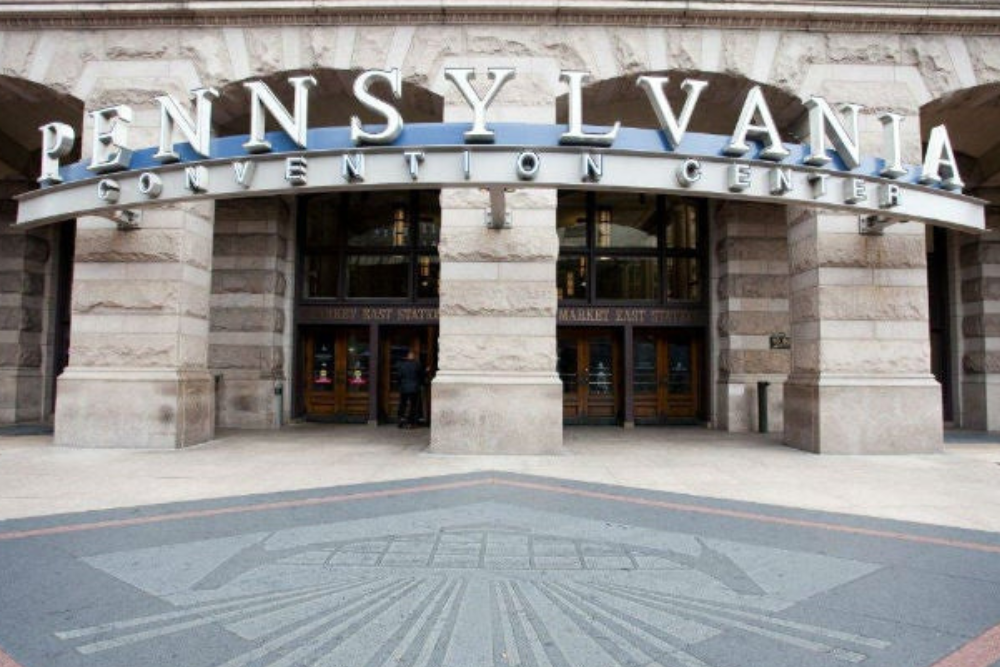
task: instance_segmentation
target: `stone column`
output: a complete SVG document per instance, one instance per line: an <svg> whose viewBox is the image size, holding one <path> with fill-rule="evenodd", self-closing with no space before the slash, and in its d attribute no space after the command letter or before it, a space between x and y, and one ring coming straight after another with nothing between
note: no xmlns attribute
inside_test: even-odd
<svg viewBox="0 0 1000 667"><path fill-rule="evenodd" d="M719 366L716 427L731 432L758 431L758 382L768 382L768 431L780 432L783 427L783 386L789 370L790 351L770 348L770 335L777 333L789 333L787 214L783 206L734 202L724 202L714 217L718 282L715 288L718 301L717 325Z"/></svg>
<svg viewBox="0 0 1000 667"><path fill-rule="evenodd" d="M6 229L0 232L0 424L44 421L46 414L46 373L43 366L43 328L46 305L46 276L50 254L50 230L26 231Z"/></svg>
<svg viewBox="0 0 1000 667"><path fill-rule="evenodd" d="M73 289L70 364L59 379L55 426L55 444L100 447L171 448L204 442L214 436L213 378L207 371L209 293L214 203L169 206L145 210L139 228L123 232L103 218L81 218L78 222Z"/></svg>
<svg viewBox="0 0 1000 667"><path fill-rule="evenodd" d="M988 232L980 236L955 234L951 237L961 243L959 250L959 267L961 286L961 303L960 307L962 339L961 412L960 423L963 428L994 431L1000 430L1000 233L992 223Z"/></svg>
<svg viewBox="0 0 1000 667"><path fill-rule="evenodd" d="M279 423L274 389L276 382L288 384L284 350L284 335L292 314L286 312L289 277L294 267L288 256L289 237L292 231L291 216L284 202L277 198L218 202L216 211L209 342L209 367L213 374L221 377L218 387L218 426L239 428L273 428Z"/></svg>
<svg viewBox="0 0 1000 667"><path fill-rule="evenodd" d="M931 376L926 273L925 230L922 224L891 225L882 236L860 236L857 216L820 213L790 207L789 231L791 283L792 372L785 387L785 442L791 446L819 453L878 453L933 452L941 448L943 424L939 384Z"/></svg>
<svg viewBox="0 0 1000 667"><path fill-rule="evenodd" d="M555 191L523 191L508 196L513 213L513 229L493 230L484 228L484 211L489 208L488 197L479 191L449 190L442 191L442 209L439 368L433 383L431 451L455 453L555 453L562 449L562 385L556 373L556 313L555 262L558 252L555 218L556 195Z"/></svg>

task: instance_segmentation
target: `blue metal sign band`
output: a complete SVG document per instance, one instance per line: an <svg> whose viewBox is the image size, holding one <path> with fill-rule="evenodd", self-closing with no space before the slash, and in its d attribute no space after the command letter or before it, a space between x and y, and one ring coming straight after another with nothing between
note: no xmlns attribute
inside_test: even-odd
<svg viewBox="0 0 1000 667"><path fill-rule="evenodd" d="M661 130L623 127L612 148L615 152L630 151L646 153L674 153L698 157L721 157L742 161L760 159L761 145L750 141L751 152L738 158L727 157L724 150L731 140L729 136L688 132L680 146L672 149ZM400 136L390 147L397 148L467 147L481 149L483 144L466 144L463 134L469 129L468 123L413 123L406 125ZM304 150L297 146L286 133L278 131L267 133L266 138L272 145L271 156L286 153L300 155L318 151L339 151L364 150L351 142L349 127L312 128L308 133L308 148ZM535 149L560 146L560 139L567 126L517 123L491 123L490 128L496 135L495 143L485 145L501 148L522 147ZM211 142L211 160L247 159L255 156L243 149L249 135L220 137ZM828 150L827 155L832 159L823 169L877 178L887 163L883 158L865 157L858 168L849 170L834 150ZM102 177L87 169L89 162L84 160L61 168L60 172L65 184ZM148 148L134 151L129 167L131 172L164 167L163 163L153 158L157 148ZM810 152L810 145L784 143L790 155L778 164L801 166ZM174 145L182 164L204 162L204 158L195 153L187 142ZM900 183L917 184L919 177L920 167L908 166L906 175L894 180ZM598 132L608 129L594 126L583 126L588 132ZM603 149L587 149L598 152Z"/></svg>

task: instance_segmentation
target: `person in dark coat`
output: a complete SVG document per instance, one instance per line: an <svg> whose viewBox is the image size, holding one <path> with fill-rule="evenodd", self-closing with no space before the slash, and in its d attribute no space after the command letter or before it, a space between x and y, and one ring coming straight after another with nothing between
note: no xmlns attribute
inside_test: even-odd
<svg viewBox="0 0 1000 667"><path fill-rule="evenodd" d="M414 352L410 350L405 358L400 362L398 366L400 399L398 411L399 428L413 428L417 420L419 394L423 381L424 374L423 369L417 360Z"/></svg>

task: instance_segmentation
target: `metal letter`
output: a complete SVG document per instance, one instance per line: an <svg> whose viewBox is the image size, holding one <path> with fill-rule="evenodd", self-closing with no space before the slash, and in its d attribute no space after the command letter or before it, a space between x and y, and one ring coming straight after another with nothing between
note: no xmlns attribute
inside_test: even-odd
<svg viewBox="0 0 1000 667"><path fill-rule="evenodd" d="M581 180L584 182L600 182L603 176L603 154L585 153L581 155Z"/></svg>
<svg viewBox="0 0 1000 667"><path fill-rule="evenodd" d="M495 133L487 129L485 123L485 112L498 93L503 84L515 77L515 70L510 68L489 68L487 72L488 76L493 82L485 98L479 98L478 94L471 84L469 79L474 76L474 70L470 68L446 68L444 72L445 78L453 82L473 110L474 117L472 129L464 133L466 143L493 143L495 139Z"/></svg>
<svg viewBox="0 0 1000 667"><path fill-rule="evenodd" d="M902 163L900 133L900 124L903 119L902 115L886 112L878 115L878 120L883 126L884 148L884 159L885 165L879 175L889 178L899 178L909 173Z"/></svg>
<svg viewBox="0 0 1000 667"><path fill-rule="evenodd" d="M368 88L373 79L380 79L390 83L391 91L395 99L400 99L402 95L402 83L400 71L397 67L386 71L375 70L366 72L357 77L353 86L353 91L356 98L362 105L386 117L387 121L385 128L379 132L369 132L364 129L359 117L353 115L350 120L351 134L351 141L355 146L364 143L375 144L389 144L396 140L402 132L404 125L400 112L393 106L369 93Z"/></svg>
<svg viewBox="0 0 1000 667"><path fill-rule="evenodd" d="M206 158L210 157L210 146L212 123L212 100L218 98L219 94L215 88L202 88L191 91L196 101L196 121L192 121L190 115L169 95L157 97L156 101L160 107L160 124L159 147L153 158L161 162L175 162L181 158L173 149L173 132L176 125L196 153Z"/></svg>
<svg viewBox="0 0 1000 667"><path fill-rule="evenodd" d="M119 183L112 179L102 179L97 186L97 198L102 201L113 204L119 200L120 196L121 188Z"/></svg>
<svg viewBox="0 0 1000 667"><path fill-rule="evenodd" d="M946 189L953 191L960 192L964 186L959 174L958 166L945 125L940 125L932 128L928 141L928 145L920 178L921 183L932 185L940 184Z"/></svg>
<svg viewBox="0 0 1000 667"><path fill-rule="evenodd" d="M354 154L344 154L342 157L342 176L345 181L350 182L359 182L364 181L364 174L365 168L364 155L360 153Z"/></svg>
<svg viewBox="0 0 1000 667"><path fill-rule="evenodd" d="M208 171L206 167L202 166L185 167L185 188L194 193L206 192L208 185Z"/></svg>
<svg viewBox="0 0 1000 667"><path fill-rule="evenodd" d="M538 175L540 168L540 157L535 151L523 151L516 157L516 169L519 180L534 180Z"/></svg>
<svg viewBox="0 0 1000 667"><path fill-rule="evenodd" d="M893 208L897 207L901 204L902 194L902 189L897 185L892 183L882 184L879 190L879 206L882 208Z"/></svg>
<svg viewBox="0 0 1000 667"><path fill-rule="evenodd" d="M830 175L823 173L814 173L809 175L807 179L812 187L812 195L814 199L818 199L827 196L827 181Z"/></svg>
<svg viewBox="0 0 1000 667"><path fill-rule="evenodd" d="M741 192L747 190L751 184L751 169L749 164L731 164L727 170L728 176L728 187L731 192Z"/></svg>
<svg viewBox="0 0 1000 667"><path fill-rule="evenodd" d="M411 179L414 181L418 180L420 164L425 160L425 151L405 151L403 155L406 161Z"/></svg>
<svg viewBox="0 0 1000 667"><path fill-rule="evenodd" d="M701 93L708 86L708 82L697 80L686 79L681 85L681 89L687 93L686 99L679 120L675 115L667 100L664 88L668 81L668 77L648 76L640 76L635 83L645 91L651 103L659 121L662 130L666 135L672 148L676 149L682 141Z"/></svg>
<svg viewBox="0 0 1000 667"><path fill-rule="evenodd" d="M568 116L568 131L560 135L560 144L569 145L610 146L614 143L621 126L620 121L616 121L612 129L604 134L592 134L584 133L582 127L582 82L590 75L586 72L578 71L561 71L560 80L569 83Z"/></svg>
<svg viewBox="0 0 1000 667"><path fill-rule="evenodd" d="M702 170L701 163L694 159L687 159L678 167L675 173L678 183L684 187L690 187L702 178Z"/></svg>
<svg viewBox="0 0 1000 667"><path fill-rule="evenodd" d="M471 176L471 168L472 164L471 153L470 151L463 151L462 158L462 165L463 173L465 180L470 180Z"/></svg>
<svg viewBox="0 0 1000 667"><path fill-rule="evenodd" d="M814 96L804 103L809 112L811 154L805 158L804 163L813 166L822 166L832 161L826 151L826 140L829 136L837 153L849 169L856 169L860 164L860 153L858 123L858 113L862 106L854 104L845 104L838 107L848 124L846 129L824 98Z"/></svg>
<svg viewBox="0 0 1000 667"><path fill-rule="evenodd" d="M245 189L249 188L255 173L256 163L251 160L245 160L243 161L234 161L232 164L234 172L236 183L240 186Z"/></svg>
<svg viewBox="0 0 1000 667"><path fill-rule="evenodd" d="M75 140L75 132L72 127L63 123L53 122L40 127L39 129L42 133L41 174L37 181L41 186L51 186L62 182L62 178L59 173L60 158L64 157L72 150Z"/></svg>
<svg viewBox="0 0 1000 667"><path fill-rule="evenodd" d="M780 161L789 155L789 151L783 147L781 140L768 106L759 86L754 86L747 94L740 116L730 142L724 150L725 155L741 156L749 152L750 147L746 142L748 138L762 142L764 147L759 154L759 158L776 161ZM755 117L759 117L761 125L752 124Z"/></svg>
<svg viewBox="0 0 1000 667"><path fill-rule="evenodd" d="M307 185L308 171L307 158L303 156L289 157L285 162L285 180L292 185L298 186Z"/></svg>
<svg viewBox="0 0 1000 667"><path fill-rule="evenodd" d="M128 126L132 121L133 116L131 108L127 106L117 106L89 112L94 121L94 136L91 162L87 169L97 173L105 173L127 169L130 163L132 152L126 145L128 130Z"/></svg>
<svg viewBox="0 0 1000 667"><path fill-rule="evenodd" d="M789 168L774 167L769 174L769 190L771 195L779 196L786 194L791 191L793 187L792 178L792 172Z"/></svg>
<svg viewBox="0 0 1000 667"><path fill-rule="evenodd" d="M844 181L844 201L848 204L856 204L868 200L867 189L867 183L863 180L859 178L849 178Z"/></svg>
<svg viewBox="0 0 1000 667"><path fill-rule="evenodd" d="M159 197L163 189L162 179L157 174L149 172L144 172L139 176L138 183L138 190L141 194L150 198L155 198Z"/></svg>
<svg viewBox="0 0 1000 667"><path fill-rule="evenodd" d="M278 122L282 129L300 148L307 148L308 118L308 97L309 89L317 85L316 79L310 76L289 77L288 82L294 87L294 116L292 116L267 85L260 81L252 81L243 84L251 92L250 113L251 117L250 138L243 146L246 151L252 153L270 152L271 143L265 140L265 110L269 111Z"/></svg>

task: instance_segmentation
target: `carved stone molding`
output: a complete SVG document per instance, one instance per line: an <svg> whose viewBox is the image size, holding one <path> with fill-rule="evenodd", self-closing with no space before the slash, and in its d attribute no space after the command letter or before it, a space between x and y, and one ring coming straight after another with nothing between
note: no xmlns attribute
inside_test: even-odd
<svg viewBox="0 0 1000 667"><path fill-rule="evenodd" d="M375 3L319 0L305 4L296 0L280 0L264 3L254 0L171 2L125 2L117 4L84 0L73 2L0 2L0 28L22 29L125 28L216 26L309 26L426 24L569 25L803 30L829 32L953 34L1000 34L1000 1L954 0L947 2L906 2L899 0L877 3L773 0L765 5L743 2L673 0L604 2L589 0L543 0L529 4L501 6L455 0L431 3L424 0Z"/></svg>

